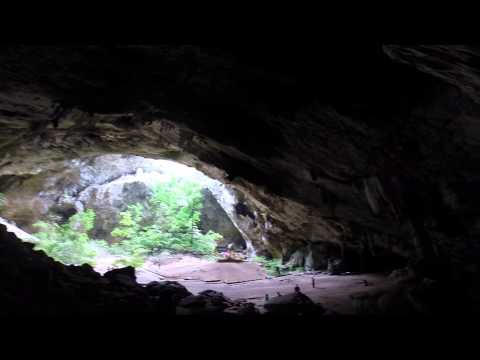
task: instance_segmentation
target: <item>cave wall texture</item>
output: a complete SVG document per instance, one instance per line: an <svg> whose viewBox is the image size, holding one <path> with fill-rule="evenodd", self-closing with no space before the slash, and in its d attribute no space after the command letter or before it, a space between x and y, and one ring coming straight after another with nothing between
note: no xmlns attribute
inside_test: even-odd
<svg viewBox="0 0 480 360"><path fill-rule="evenodd" d="M288 258L299 251L317 267L326 266L325 259L331 256L341 258L348 269L365 271L404 266L406 262L424 259L447 266L457 278L466 279L478 274L480 217L477 208L480 191L479 149L480 49L466 46L380 46L364 45L324 46L321 51L302 48L218 48L194 46L136 46L11 46L0 49L0 180L4 189L20 177L26 179L60 161L101 154L131 154L154 158L168 158L192 166L234 187L242 203L237 210L249 223L244 226L258 251Z"/></svg>
<svg viewBox="0 0 480 360"><path fill-rule="evenodd" d="M202 185L202 207L200 213L199 229L206 234L209 230L222 234L224 238L221 245L226 246L232 242L238 249L245 249L246 243L240 231L248 232L251 225L244 215L238 215L234 207L236 203L233 193L224 185L207 177L191 168L175 163L178 167L172 168L170 163L163 162L130 155L104 155L59 162L48 170L26 176L10 176L6 182L0 185L0 191L3 195L3 206L0 206L0 221L3 219L29 233L35 233L40 230L34 225L39 221L54 222L58 224L65 224L73 214L89 209L95 211L95 223L90 235L95 239L101 239L111 242L116 240L111 234L120 221L120 213L126 211L130 205L141 203L147 217L152 216L149 211L148 200L152 194L151 186L172 176L185 177Z"/></svg>

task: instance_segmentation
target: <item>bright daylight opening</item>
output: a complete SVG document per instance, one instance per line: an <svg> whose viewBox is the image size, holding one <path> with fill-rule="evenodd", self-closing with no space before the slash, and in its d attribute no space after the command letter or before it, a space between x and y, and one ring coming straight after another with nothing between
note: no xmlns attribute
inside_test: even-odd
<svg viewBox="0 0 480 360"><path fill-rule="evenodd" d="M275 273L275 265L280 265L280 259L267 260L256 255L251 242L237 223L241 217L236 210L237 200L234 190L191 167L169 160L158 160L126 155L107 155L67 161L54 169L40 171L37 175L9 186L9 191L2 194L1 221L22 240L34 243L36 250L41 250L54 259L68 265L88 264L101 274L113 269L129 266L135 267L138 281L145 283L156 280L176 279L231 283L262 279Z"/></svg>
<svg viewBox="0 0 480 360"><path fill-rule="evenodd" d="M298 260L299 251L291 255L289 261L265 251L264 242L269 235L265 230L270 222L261 225L261 219L269 219L269 214L250 201L246 194L230 185L211 178L194 168L169 160L155 160L137 156L116 154L86 157L57 163L32 173L6 178L0 191L0 221L21 240L32 243L35 249L64 264L88 266L108 278L117 276L130 283L132 276L137 283L147 286L162 283L180 291L214 295L218 293L239 301L248 301L262 309L264 303L289 300L281 294L308 289L318 296L314 276L323 279L322 294L335 292L337 287L335 280L327 279L328 275L313 274ZM190 306L177 308L177 313L193 311ZM178 290L180 284L185 290Z"/></svg>

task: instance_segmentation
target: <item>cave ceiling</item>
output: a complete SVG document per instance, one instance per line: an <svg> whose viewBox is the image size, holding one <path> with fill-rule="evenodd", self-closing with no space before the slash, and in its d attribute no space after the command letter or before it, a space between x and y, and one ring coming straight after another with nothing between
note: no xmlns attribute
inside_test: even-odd
<svg viewBox="0 0 480 360"><path fill-rule="evenodd" d="M282 242L298 244L318 240L344 241L371 233L391 239L383 241L391 247L415 241L414 247L431 247L432 238L452 237L452 229L441 224L445 218L453 219L455 236L472 237L477 230L474 200L478 191L480 128L478 121L480 95L479 48L466 46L424 46L362 45L324 46L320 51L302 47L222 48L195 46L123 46L5 46L0 51L0 174L4 180L11 176L28 176L63 160L102 154L131 154L154 158L169 158L195 167L211 176L236 186L256 208L269 215L281 237L271 245L281 249Z"/></svg>

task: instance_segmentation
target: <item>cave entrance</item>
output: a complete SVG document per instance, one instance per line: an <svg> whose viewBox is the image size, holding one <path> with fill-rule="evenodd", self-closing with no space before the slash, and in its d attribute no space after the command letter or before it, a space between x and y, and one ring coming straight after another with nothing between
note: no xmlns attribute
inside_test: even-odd
<svg viewBox="0 0 480 360"><path fill-rule="evenodd" d="M156 160L130 155L103 155L66 161L32 174L14 175L0 179L0 203L0 222L6 223L8 231L14 232L22 240L34 243L36 249L63 263L76 265L89 264L101 275L130 265L136 269L120 270L115 274L135 274L136 281L141 284L169 280L177 282L194 294L209 290L221 292L232 298L254 301L258 306L268 301L299 290L317 297L320 293L333 299L344 298L346 288L352 293L371 283L382 284L382 277L362 275L360 283L358 277L334 277L316 272L305 272L305 267L294 263L283 263L279 258L256 256L252 248L254 239L259 255L262 249L254 235L261 217L269 218L264 208L260 215L248 197L228 185L207 176L198 170L170 160ZM326 255L337 258L344 255L337 247L322 249L320 245L311 255ZM333 263L331 274L341 273L342 264ZM342 303L346 310L351 305ZM263 239L264 232L257 235ZM335 306L341 303L335 300Z"/></svg>
<svg viewBox="0 0 480 360"><path fill-rule="evenodd" d="M91 264L97 272L103 273L114 268L132 266L143 271L143 276L149 272L167 278L196 276L207 281L238 276L238 274L223 274L225 267L248 263L256 266L241 268L247 279L258 279L266 276L259 264L248 261L251 245L236 222L238 204L235 191L227 185L204 174L194 168L169 160L157 160L128 155L104 155L67 161L57 166L26 178L17 178L3 193L3 208L0 215L21 239L35 243L35 248L63 263L76 265Z"/></svg>

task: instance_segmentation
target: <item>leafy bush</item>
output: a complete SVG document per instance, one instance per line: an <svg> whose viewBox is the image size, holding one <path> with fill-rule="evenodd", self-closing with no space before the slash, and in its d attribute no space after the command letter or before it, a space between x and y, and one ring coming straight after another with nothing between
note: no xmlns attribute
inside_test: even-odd
<svg viewBox="0 0 480 360"><path fill-rule="evenodd" d="M146 254L165 249L170 250L191 252L211 257L215 256L215 251L218 240L223 239L220 234L210 231L206 234L202 234L198 227L202 205L201 187L197 183L185 180L173 179L167 183L154 186L151 198L146 205L136 204L128 206L127 210L121 213L119 224L112 232L112 236L116 237L119 241L111 245L102 240L91 240L88 233L94 228L96 213L92 210L78 213L72 216L66 224L59 225L53 221L39 222L33 225L41 231L34 234L40 241L35 245L36 249L45 251L48 255L63 263L79 265L86 263L93 265L97 254L105 251L120 257L113 266L127 266L140 267L144 263Z"/></svg>
<svg viewBox="0 0 480 360"><path fill-rule="evenodd" d="M95 213L92 209L87 211L78 213L72 216L66 224L59 225L55 223L43 222L38 222L33 226L41 230L34 235L40 240L35 244L35 249L42 250L48 255L56 260L66 264L72 264L77 265L86 264L94 265L94 260L96 256L96 251L95 251L88 234L94 227Z"/></svg>
<svg viewBox="0 0 480 360"><path fill-rule="evenodd" d="M268 275L273 276L279 276L284 274L293 273L303 272L305 271L304 267L300 266L294 267L290 267L286 265L283 265L281 259L276 258L268 259L262 256L257 256L252 259L258 263L265 268Z"/></svg>
<svg viewBox="0 0 480 360"><path fill-rule="evenodd" d="M271 276L277 276L282 275L282 263L281 259L268 259L264 257L260 256L253 257L253 261L257 262L264 267L267 273Z"/></svg>
<svg viewBox="0 0 480 360"><path fill-rule="evenodd" d="M114 267L122 267L131 266L135 268L140 267L144 264L145 260L145 256L148 251L142 248L137 248L129 255L125 255L121 258L115 261L113 264Z"/></svg>
<svg viewBox="0 0 480 360"><path fill-rule="evenodd" d="M117 250L131 253L138 249L144 249L151 252L156 250L165 249L177 251L186 251L204 255L213 255L215 251L217 242L222 238L220 234L210 231L206 234L202 234L198 227L200 220L200 211L202 207L202 201L201 186L195 182L184 180L173 179L166 183L154 186L152 195L147 204L148 210L141 204L130 205L126 211L120 214L119 226L112 231L112 236L120 239L120 243L116 244Z"/></svg>

